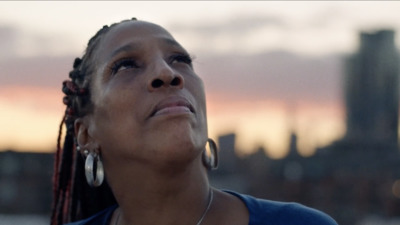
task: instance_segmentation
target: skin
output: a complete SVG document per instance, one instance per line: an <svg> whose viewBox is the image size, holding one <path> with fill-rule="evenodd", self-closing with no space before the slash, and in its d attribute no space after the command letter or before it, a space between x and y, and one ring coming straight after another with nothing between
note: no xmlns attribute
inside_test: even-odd
<svg viewBox="0 0 400 225"><path fill-rule="evenodd" d="M207 131L206 104L203 83L200 77L195 74L187 53L166 30L157 25L141 21L131 21L122 23L111 29L103 38L96 52L94 63L96 69L92 79L91 90L94 109L92 113L76 121L75 129L79 146L99 153L103 160L106 176L120 207L115 211L110 224L115 224L117 216L119 224L169 224L179 225L196 224L206 207L210 189L207 176L207 172L202 163L201 156L208 137ZM248 224L248 210L240 200L229 194L214 189L214 201L202 224L206 225L217 224Z"/></svg>

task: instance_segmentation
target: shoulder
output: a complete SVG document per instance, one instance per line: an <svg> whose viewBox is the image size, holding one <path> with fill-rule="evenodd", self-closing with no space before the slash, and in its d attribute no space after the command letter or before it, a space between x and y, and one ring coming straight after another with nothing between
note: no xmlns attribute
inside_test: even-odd
<svg viewBox="0 0 400 225"><path fill-rule="evenodd" d="M278 225L338 225L331 217L324 213L315 209L307 207L303 205L296 203L288 203L255 198L251 196L228 191L230 193L236 196L242 200L246 205L249 211L250 216L250 220L249 225L267 225L271 224Z"/></svg>
<svg viewBox="0 0 400 225"><path fill-rule="evenodd" d="M115 208L117 208L117 204L112 206L105 209L86 219L70 223L64 225L108 225L113 212L114 212Z"/></svg>

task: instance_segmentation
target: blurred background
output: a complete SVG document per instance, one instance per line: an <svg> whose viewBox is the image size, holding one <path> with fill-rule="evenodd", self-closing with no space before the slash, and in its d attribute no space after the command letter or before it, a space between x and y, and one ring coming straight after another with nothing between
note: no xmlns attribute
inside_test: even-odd
<svg viewBox="0 0 400 225"><path fill-rule="evenodd" d="M48 224L52 191L51 180L58 130L64 110L62 99L61 84L72 68L73 59L81 55L90 37L104 25L134 17L156 23L166 28L195 57L194 64L196 72L203 78L206 87L209 134L220 146L221 161L219 170L210 173L211 182L217 187L246 193L259 197L282 201L296 201L328 213L341 224L369 225L374 224L400 224L400 156L398 146L399 132L399 58L400 2L392 1L256 1L186 2L182 1L86 2L13 2L1 1L0 6L0 224Z"/></svg>

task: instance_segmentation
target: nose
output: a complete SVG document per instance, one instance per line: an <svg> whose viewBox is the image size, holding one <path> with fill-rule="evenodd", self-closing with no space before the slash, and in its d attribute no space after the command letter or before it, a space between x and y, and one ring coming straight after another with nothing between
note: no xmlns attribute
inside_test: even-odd
<svg viewBox="0 0 400 225"><path fill-rule="evenodd" d="M148 86L148 90L151 92L155 91L164 87L170 87L174 88L181 89L184 87L184 80L181 74L178 73L171 68L166 62L163 62L158 64L153 72L155 75L150 78L147 85Z"/></svg>

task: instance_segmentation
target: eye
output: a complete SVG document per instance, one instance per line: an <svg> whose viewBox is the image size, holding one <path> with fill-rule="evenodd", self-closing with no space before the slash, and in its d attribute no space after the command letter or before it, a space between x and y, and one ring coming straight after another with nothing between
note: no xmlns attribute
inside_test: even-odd
<svg viewBox="0 0 400 225"><path fill-rule="evenodd" d="M121 71L133 68L138 68L138 66L134 59L124 59L114 62L111 68L111 71L113 75Z"/></svg>
<svg viewBox="0 0 400 225"><path fill-rule="evenodd" d="M191 66L192 64L192 59L189 55L179 54L177 55L175 55L171 56L171 64L176 63L183 63L187 64Z"/></svg>

